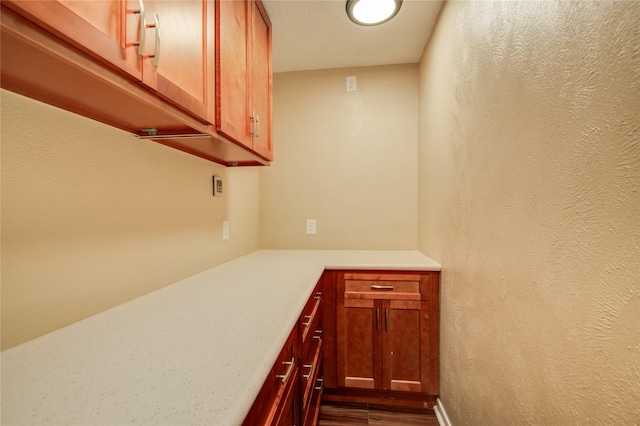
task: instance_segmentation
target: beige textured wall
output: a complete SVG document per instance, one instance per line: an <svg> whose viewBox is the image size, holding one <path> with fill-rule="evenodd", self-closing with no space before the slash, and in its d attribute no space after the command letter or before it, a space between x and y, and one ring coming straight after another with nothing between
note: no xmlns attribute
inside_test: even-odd
<svg viewBox="0 0 640 426"><path fill-rule="evenodd" d="M274 132L275 160L272 166L261 170L261 244L265 248L328 249L417 249L417 144L418 66L406 65L284 73L274 75ZM312 236L305 233L306 218L317 219L317 234ZM346 76L357 76L356 92L346 92Z"/></svg>
<svg viewBox="0 0 640 426"><path fill-rule="evenodd" d="M149 141L141 141L124 132L2 90L2 158L2 228L1 270L2 345L4 349L154 290L259 248L259 174L257 169L228 169ZM214 174L225 178L225 195L221 198L213 198L211 178ZM221 241L222 219L230 220L230 240Z"/></svg>
<svg viewBox="0 0 640 426"><path fill-rule="evenodd" d="M420 65L420 107L419 248L443 264L442 287L441 399L454 425L548 425L571 424L623 425L640 424L640 34L640 2L538 1L499 2L447 2Z"/></svg>

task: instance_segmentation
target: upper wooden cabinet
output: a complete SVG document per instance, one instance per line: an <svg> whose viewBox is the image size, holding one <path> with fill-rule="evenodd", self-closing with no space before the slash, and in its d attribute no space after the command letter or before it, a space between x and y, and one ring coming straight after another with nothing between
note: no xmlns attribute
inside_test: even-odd
<svg viewBox="0 0 640 426"><path fill-rule="evenodd" d="M70 43L75 47L129 74L138 80L142 80L142 58L137 53L138 48L135 44L138 40L139 15L127 10L127 0L76 1L70 0L18 1L2 1L3 5L26 17L32 22Z"/></svg>
<svg viewBox="0 0 640 426"><path fill-rule="evenodd" d="M216 41L217 45L216 128L218 132L252 150L268 160L272 160L271 121L272 74L271 69L271 24L261 2L252 0L245 2L229 0L216 1L217 9Z"/></svg>
<svg viewBox="0 0 640 426"><path fill-rule="evenodd" d="M214 84L208 77L215 67L214 46L215 7L213 3L205 0L181 1L117 0L81 1L52 0L5 2L9 7L94 57L125 72L156 92L161 96L208 123L215 124Z"/></svg>
<svg viewBox="0 0 640 426"><path fill-rule="evenodd" d="M220 1L206 0L51 0L8 1L2 0L0 48L2 62L0 83L4 88L122 129L140 136L226 166L243 166L268 165L272 159L271 138L271 78L270 23L262 5L252 0ZM216 99L222 93L223 111L240 110L249 115L250 123L236 126L248 132L249 138L242 139L233 131L221 132L217 120ZM242 27L242 31L227 34L223 43L216 36L216 30ZM241 23L231 12L220 18L215 11L233 12L236 8L243 11ZM238 54L245 62L226 60L221 56ZM216 67L217 62L228 68L221 72ZM227 118L227 123L236 122L236 118ZM241 72L242 78L233 78Z"/></svg>

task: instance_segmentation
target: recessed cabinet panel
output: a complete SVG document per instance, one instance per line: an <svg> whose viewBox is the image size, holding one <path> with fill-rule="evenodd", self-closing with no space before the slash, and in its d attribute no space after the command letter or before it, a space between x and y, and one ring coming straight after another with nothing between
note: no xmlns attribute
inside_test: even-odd
<svg viewBox="0 0 640 426"><path fill-rule="evenodd" d="M384 360L382 364L386 367L384 373L384 383L388 385L388 389L399 391L422 392L422 385L421 368L415 368L421 365L422 353L421 337L428 324L428 316L425 302L415 301L402 301L392 300L384 303L385 329L383 347Z"/></svg>
<svg viewBox="0 0 640 426"><path fill-rule="evenodd" d="M379 387L381 382L379 362L376 358L379 352L380 340L380 309L379 304L372 300L362 300L338 299L337 330L338 360L337 364L339 381L338 386L350 387L366 389L374 389Z"/></svg>
<svg viewBox="0 0 640 426"><path fill-rule="evenodd" d="M215 99L213 78L215 66L215 6L213 1L201 0L175 1L158 0L154 1L146 0L144 4L145 11L142 23L145 27L143 41L143 83L156 91L162 96L211 124L215 123Z"/></svg>
<svg viewBox="0 0 640 426"><path fill-rule="evenodd" d="M37 25L44 28L86 53L125 72L138 80L142 80L142 59L137 53L138 31L140 20L140 14L133 12L139 10L138 2L132 2L134 7L129 7L128 0L68 1L56 1L52 0L44 1L33 0L29 1L3 1L2 4L24 16Z"/></svg>
<svg viewBox="0 0 640 426"><path fill-rule="evenodd" d="M271 124L271 107L272 103L271 94L272 81L271 60L271 30L268 18L260 3L252 2L252 45L251 78L252 104L251 113L253 114L254 126L252 145L254 151L268 159L272 159Z"/></svg>
<svg viewBox="0 0 640 426"><path fill-rule="evenodd" d="M113 40L119 42L125 29L121 19L112 19L121 15L123 3L121 0L102 0L87 2L88 1L66 0L59 0L60 4L94 27L96 30L101 32Z"/></svg>
<svg viewBox="0 0 640 426"><path fill-rule="evenodd" d="M250 115L249 111L250 93L247 55L250 47L248 35L248 22L249 6L247 2L222 0L216 2L218 19L217 30L217 60L218 66L216 70L218 74L216 92L217 101L216 129L224 135L248 148L252 148L252 143L250 131Z"/></svg>

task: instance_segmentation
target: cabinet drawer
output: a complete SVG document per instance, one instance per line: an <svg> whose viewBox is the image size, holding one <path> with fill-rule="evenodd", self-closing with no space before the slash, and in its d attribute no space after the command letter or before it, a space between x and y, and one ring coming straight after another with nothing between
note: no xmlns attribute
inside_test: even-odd
<svg viewBox="0 0 640 426"><path fill-rule="evenodd" d="M299 373L297 339L297 327L294 328L272 368L263 385L253 405L243 423L243 425L254 425L258 424L265 425L278 424L279 419L285 414L283 411L288 408L281 402L286 400L285 396L296 390L298 385Z"/></svg>
<svg viewBox="0 0 640 426"><path fill-rule="evenodd" d="M322 293L320 290L320 284L314 290L312 297L308 301L299 319L300 338L301 346L303 349L312 336L316 337L322 334L322 324L320 320L322 309L321 310L322 302Z"/></svg>
<svg viewBox="0 0 640 426"><path fill-rule="evenodd" d="M316 383L322 362L322 341L320 340L317 345L314 346L314 350L310 351L301 358L300 367L301 370L300 375L303 407L307 407L310 401L315 382Z"/></svg>
<svg viewBox="0 0 640 426"><path fill-rule="evenodd" d="M412 275L406 274L381 274L359 273L344 273L344 280L339 280L338 298L371 299L388 299L421 300L421 274Z"/></svg>
<svg viewBox="0 0 640 426"><path fill-rule="evenodd" d="M322 362L318 370L318 374L313 387L309 403L304 410L302 414L302 426L317 426L319 419L319 415L321 400L324 388L323 383L323 365Z"/></svg>

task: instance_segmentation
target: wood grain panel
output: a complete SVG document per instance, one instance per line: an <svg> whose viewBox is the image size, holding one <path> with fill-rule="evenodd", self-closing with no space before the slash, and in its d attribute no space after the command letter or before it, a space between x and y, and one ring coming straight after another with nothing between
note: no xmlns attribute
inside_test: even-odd
<svg viewBox="0 0 640 426"><path fill-rule="evenodd" d="M128 21L134 21L138 18L126 8L126 0L107 0L92 2L64 1L34 1L3 1L2 5L8 7L37 25L47 30L87 54L100 61L123 71L139 81L142 79L142 60L137 54L137 48L131 43L127 43L128 38L126 32ZM137 39L136 35L131 36Z"/></svg>
<svg viewBox="0 0 640 426"><path fill-rule="evenodd" d="M427 327L427 322L421 320L421 301L400 301L392 300L384 303L385 317L385 330L383 342L384 387L393 390L418 392L422 391L421 374L422 369L421 336L421 327Z"/></svg>
<svg viewBox="0 0 640 426"><path fill-rule="evenodd" d="M216 75L216 128L219 132L249 148L253 149L253 142L249 132L250 120L250 83L248 70L249 50L249 3L244 1L216 1Z"/></svg>
<svg viewBox="0 0 640 426"><path fill-rule="evenodd" d="M253 150L271 160L273 156L272 142L271 138L272 98L271 44L271 25L265 10L260 2L252 1L251 6L252 31L251 68L251 99L252 110L258 121L256 125L257 132L253 141Z"/></svg>
<svg viewBox="0 0 640 426"><path fill-rule="evenodd" d="M324 368L324 384L326 388L337 388L337 322L336 281L336 273L332 271L325 271L322 277L323 309L323 324L324 358L323 362Z"/></svg>
<svg viewBox="0 0 640 426"><path fill-rule="evenodd" d="M282 350L267 377L254 403L244 421L242 425L250 426L258 424L286 424L289 418L297 419L299 411L298 391L299 387L298 344L298 331L296 325L289 336ZM280 377L286 376L290 368L292 372L284 382ZM294 365L286 364L293 360ZM292 420L289 425L295 424Z"/></svg>
<svg viewBox="0 0 640 426"><path fill-rule="evenodd" d="M345 279L344 284L344 298L351 298L378 299L388 299L421 300L419 280L411 281L387 281L365 280L349 280Z"/></svg>
<svg viewBox="0 0 640 426"><path fill-rule="evenodd" d="M381 335L379 328L380 312L380 306L374 300L350 299L337 299L337 348L338 353L337 372L338 386L360 387L372 389L378 387L382 378L381 354L379 350Z"/></svg>
<svg viewBox="0 0 640 426"><path fill-rule="evenodd" d="M439 329L439 271L412 273L405 272L333 271L334 276L336 300L337 361L336 386L327 389L324 396L328 401L379 402L411 406L432 406L439 391L438 351ZM388 286L393 288L377 290L371 286ZM369 362L370 358L374 360L373 366Z"/></svg>

